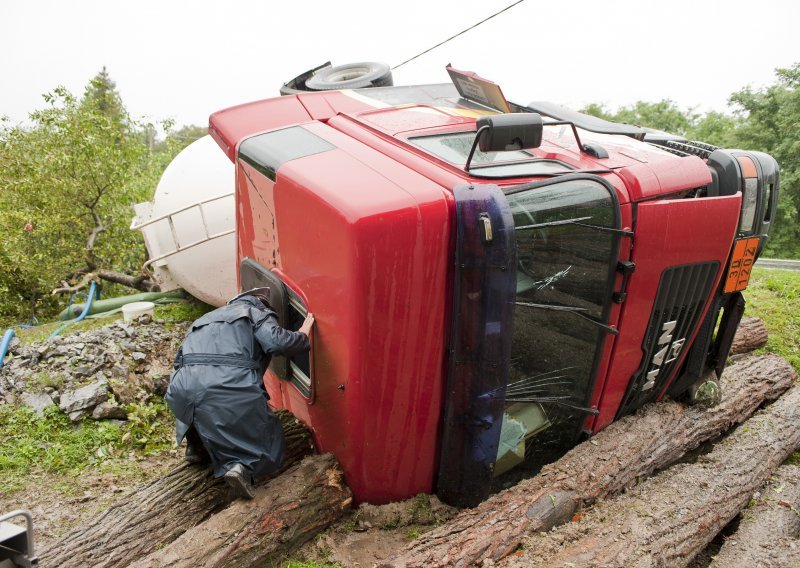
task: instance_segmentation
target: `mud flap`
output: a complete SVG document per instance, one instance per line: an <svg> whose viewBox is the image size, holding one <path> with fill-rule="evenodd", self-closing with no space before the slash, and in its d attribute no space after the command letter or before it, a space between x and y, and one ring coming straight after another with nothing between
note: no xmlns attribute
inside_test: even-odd
<svg viewBox="0 0 800 568"><path fill-rule="evenodd" d="M489 494L500 437L510 361L516 281L516 246L512 213L502 191L495 185L469 185L455 188L456 210L456 240L451 337L437 488L437 494L444 502L461 507L471 507L485 499Z"/></svg>

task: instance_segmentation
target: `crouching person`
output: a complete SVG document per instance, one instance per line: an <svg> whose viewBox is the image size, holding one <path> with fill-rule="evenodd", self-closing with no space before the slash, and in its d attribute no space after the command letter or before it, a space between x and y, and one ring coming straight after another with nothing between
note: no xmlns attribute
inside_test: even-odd
<svg viewBox="0 0 800 568"><path fill-rule="evenodd" d="M237 497L253 498L253 479L280 469L284 456L285 444L281 423L267 405L268 396L263 383L263 376L274 353L292 357L309 349L308 335L315 320L310 312L297 333L279 327L275 312L270 307L269 288L257 288L236 296L224 306L206 314L192 324L177 354L166 400L176 419L177 443L187 438L186 461L192 463L212 462L215 477L223 476Z"/></svg>

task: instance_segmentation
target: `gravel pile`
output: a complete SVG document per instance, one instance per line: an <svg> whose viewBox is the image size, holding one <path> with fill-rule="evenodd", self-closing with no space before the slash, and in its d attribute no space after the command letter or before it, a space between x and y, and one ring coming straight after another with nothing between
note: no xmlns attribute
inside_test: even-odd
<svg viewBox="0 0 800 568"><path fill-rule="evenodd" d="M99 420L108 419L125 419L127 415L123 405L146 401L155 396L163 396L167 388L174 355L186 332L189 322L165 325L164 321L145 315L130 323L116 321L101 328L77 333L31 345L23 345L15 337L10 346L9 355L0 371L0 404L26 404L40 413L48 406L56 405L74 421L89 417Z"/></svg>

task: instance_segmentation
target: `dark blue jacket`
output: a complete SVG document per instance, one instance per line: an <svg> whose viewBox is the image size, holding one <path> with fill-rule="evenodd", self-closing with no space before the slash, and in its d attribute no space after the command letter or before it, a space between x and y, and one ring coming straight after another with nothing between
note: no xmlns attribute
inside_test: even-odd
<svg viewBox="0 0 800 568"><path fill-rule="evenodd" d="M285 330L278 325L276 314L254 296L243 296L224 306L206 314L193 323L176 357L176 366L166 396L167 402L175 416L178 444L193 426L212 458L215 476L221 476L236 463L243 463L256 478L275 470L283 463L284 439L280 422L268 407L262 378L273 354L292 356L310 349L306 334Z"/></svg>

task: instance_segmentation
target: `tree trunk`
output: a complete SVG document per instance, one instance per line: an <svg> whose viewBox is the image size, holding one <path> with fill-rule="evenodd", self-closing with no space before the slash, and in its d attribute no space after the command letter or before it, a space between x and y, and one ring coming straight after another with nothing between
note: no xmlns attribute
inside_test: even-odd
<svg viewBox="0 0 800 568"><path fill-rule="evenodd" d="M187 530L201 522L230 503L230 497L222 480L213 479L211 468L182 464L166 474L123 497L109 509L72 530L54 542L39 555L43 566L76 567L119 567L124 566L170 543ZM283 471L312 452L310 435L306 428L290 414L282 411L277 413L283 425L287 448Z"/></svg>
<svg viewBox="0 0 800 568"><path fill-rule="evenodd" d="M748 317L742 319L736 332L731 348L731 354L739 354L755 350L766 345L768 338L768 332L764 323L760 318Z"/></svg>
<svg viewBox="0 0 800 568"><path fill-rule="evenodd" d="M257 490L253 501L239 500L199 525L188 530L170 545L133 564L130 568L171 568L277 566L295 549L342 516L351 504L352 498L349 488L344 484L343 474L332 454L309 456L301 463Z"/></svg>
<svg viewBox="0 0 800 568"><path fill-rule="evenodd" d="M415 540L404 552L388 561L386 566L468 566L489 558L498 560L516 549L527 534L548 529L569 519L580 504L585 505L635 483L639 479L673 463L704 442L715 438L735 424L744 421L765 401L774 400L790 387L797 376L791 366L779 357L769 355L761 357L747 357L725 370L722 380L722 401L713 408L689 407L670 401L648 405L637 413L614 423L588 441L574 448L558 461L543 468L540 474L492 497L475 508L463 511L452 520Z"/></svg>
<svg viewBox="0 0 800 568"><path fill-rule="evenodd" d="M503 564L508 567L601 566L645 568L686 566L726 525L747 506L754 492L762 486L785 459L800 446L800 386L796 386L770 406L760 411L694 462L676 465L647 480L626 494L597 504L577 521L546 534L530 537L522 556Z"/></svg>
<svg viewBox="0 0 800 568"><path fill-rule="evenodd" d="M161 290L158 284L141 275L137 276L133 276L116 271L100 269L96 271L97 276L105 280L116 283L121 284L134 289L146 292L158 292Z"/></svg>
<svg viewBox="0 0 800 568"><path fill-rule="evenodd" d="M779 468L771 480L760 490L760 494L742 514L742 519L736 532L728 538L710 566L716 568L746 568L758 566L800 566L800 543L797 538L800 534L800 467L793 465L786 465Z"/></svg>

